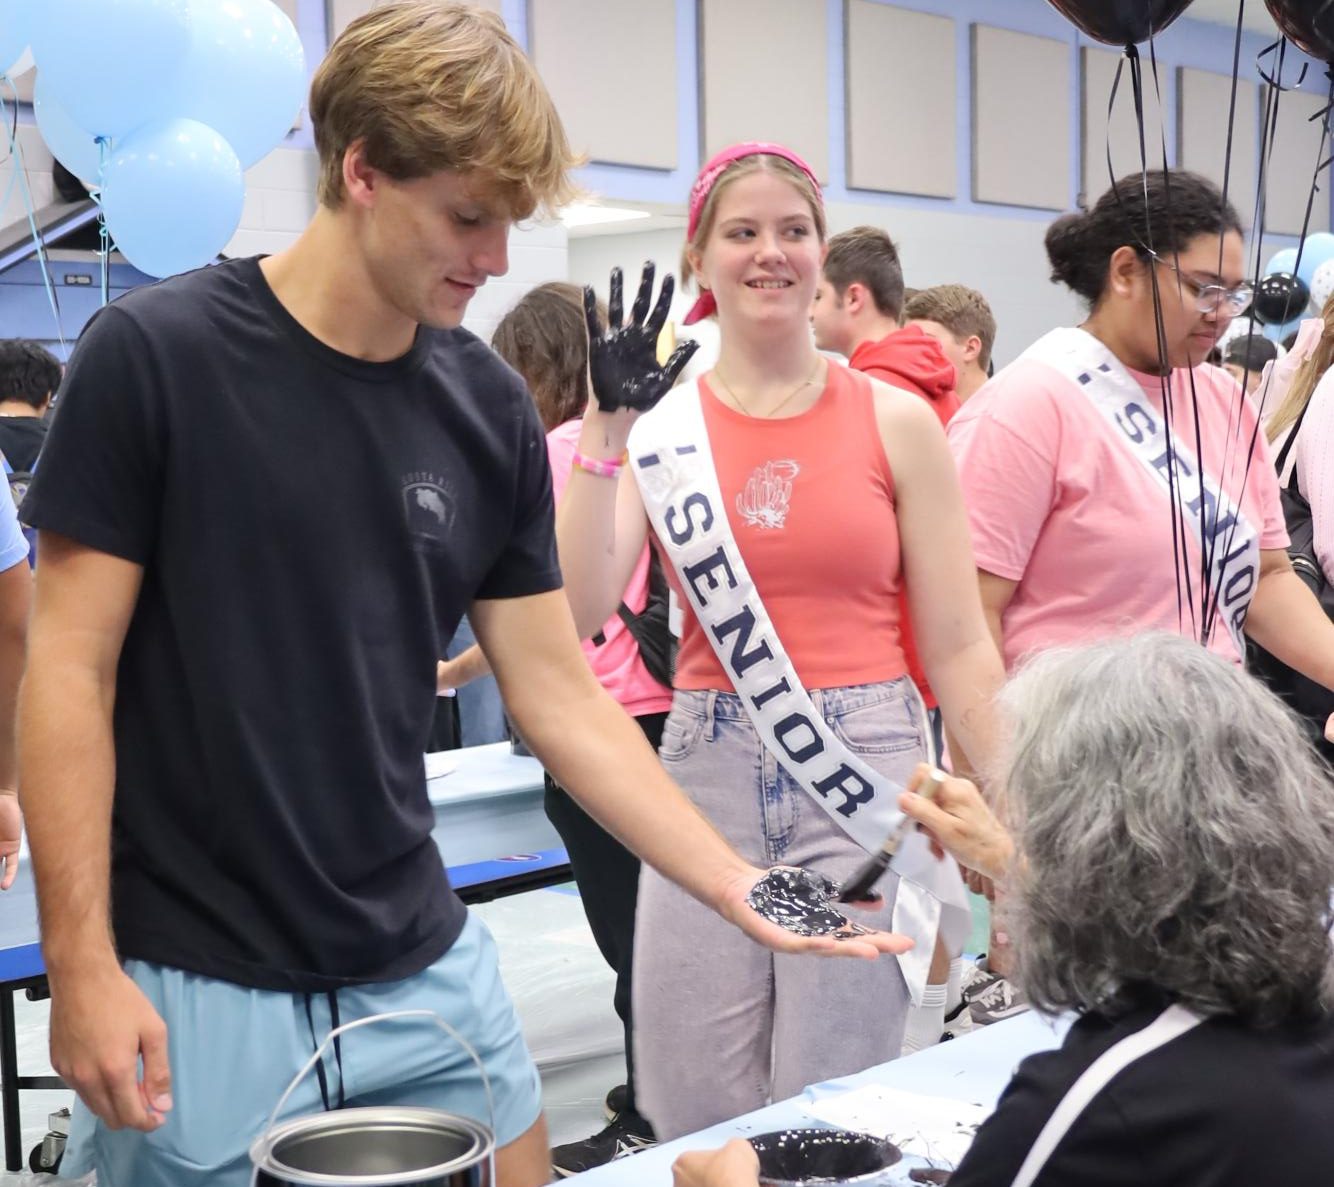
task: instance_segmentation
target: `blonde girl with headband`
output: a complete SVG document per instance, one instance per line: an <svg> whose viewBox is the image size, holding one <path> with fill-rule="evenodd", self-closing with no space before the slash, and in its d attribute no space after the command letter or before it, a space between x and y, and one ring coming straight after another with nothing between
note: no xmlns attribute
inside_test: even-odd
<svg viewBox="0 0 1334 1187"><path fill-rule="evenodd" d="M849 776L824 780L817 795L790 770L823 749L854 756L839 771L861 768L901 785L928 752L921 703L905 671L897 618L899 584L909 580L922 658L952 733L975 762L988 764L994 743L991 698L1004 677L978 598L964 510L942 428L922 401L819 356L807 320L825 252L825 220L819 184L801 158L778 145L745 143L711 159L692 189L683 273L701 292L687 322L716 315L720 339L718 362L698 383L677 388L630 433L657 396L623 366L622 348L635 341L649 351L670 296L647 318L652 276L648 270L628 326L620 327L620 274L613 274L610 332L590 345L593 394L557 521L566 589L582 632L595 631L611 612L654 521L653 543L678 564L680 540L722 532L719 550L672 576L686 613L672 708L659 753L665 767L724 836L760 865L808 866L838 881L848 878L868 856L838 817L856 815L864 789ZM899 1055L910 998L921 998L943 908L906 911L924 900L891 872L880 882L884 905L852 913L867 926L911 931L917 948L897 961L839 962L837 970L776 958L714 926L704 908L646 867L640 882L634 988L641 1107L665 1140ZM766 726L759 706L799 682L820 722L793 714ZM759 695L738 693L782 644L790 675ZM663 510L661 473L717 485ZM753 584L728 621L702 626L720 599L740 595ZM698 445L670 436L690 423Z"/></svg>

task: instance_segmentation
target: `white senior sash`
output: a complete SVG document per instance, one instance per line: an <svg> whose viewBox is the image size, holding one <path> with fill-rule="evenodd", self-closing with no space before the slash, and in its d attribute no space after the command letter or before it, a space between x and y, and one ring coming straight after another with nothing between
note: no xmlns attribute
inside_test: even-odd
<svg viewBox="0 0 1334 1187"><path fill-rule="evenodd" d="M862 761L831 730L800 681L749 574L731 530L712 457L697 384L676 387L633 427L629 442L630 460L646 511L703 630L733 684L765 746L819 806L865 850L875 852L904 818L895 801L903 788ZM960 952L971 928L971 911L957 866L934 858L925 837L913 830L903 841L891 866L901 877L890 926L917 941L913 949L898 958L914 1004L920 1003L938 930L951 952Z"/></svg>
<svg viewBox="0 0 1334 1187"><path fill-rule="evenodd" d="M1169 452L1167 426L1126 368L1099 339L1078 328L1062 328L1049 332L1024 352L1024 356L1044 363L1068 378L1102 416L1111 435L1150 473L1169 502L1175 485L1182 521L1204 554L1206 534L1210 542L1210 587L1219 613L1241 658L1246 654L1243 626L1259 576L1260 552L1257 533L1241 509L1220 487L1177 434L1172 434Z"/></svg>

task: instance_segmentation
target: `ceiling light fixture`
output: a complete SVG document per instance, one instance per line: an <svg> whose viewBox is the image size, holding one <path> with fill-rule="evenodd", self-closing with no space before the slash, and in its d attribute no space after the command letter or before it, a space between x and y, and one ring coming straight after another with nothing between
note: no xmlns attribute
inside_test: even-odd
<svg viewBox="0 0 1334 1187"><path fill-rule="evenodd" d="M575 203L562 209L559 215L560 222L568 228L573 228L604 224L624 222L649 218L651 214L647 211L627 208L603 206L595 203Z"/></svg>

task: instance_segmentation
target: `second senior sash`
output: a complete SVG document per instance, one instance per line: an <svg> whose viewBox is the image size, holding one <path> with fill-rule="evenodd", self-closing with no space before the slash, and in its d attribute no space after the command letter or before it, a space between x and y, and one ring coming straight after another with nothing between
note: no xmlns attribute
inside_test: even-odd
<svg viewBox="0 0 1334 1187"><path fill-rule="evenodd" d="M675 388L633 427L629 442L630 460L646 511L704 633L733 684L765 746L817 804L862 848L875 852L904 818L895 801L903 788L857 757L831 730L800 681L749 574L731 530L712 455L696 382ZM898 958L914 1004L920 1002L938 929L951 952L959 952L971 928L971 911L957 866L934 858L925 837L914 830L905 837L892 864L900 879L892 916L893 931L913 937L916 947Z"/></svg>
<svg viewBox="0 0 1334 1187"><path fill-rule="evenodd" d="M1024 356L1044 363L1064 375L1101 414L1111 435L1150 473L1170 504L1175 494L1181 510L1180 519L1205 555L1205 539L1209 539L1210 590L1240 658L1245 658L1244 621L1259 578L1260 552L1257 533L1241 509L1225 492L1175 433L1169 445L1167 426L1148 400L1142 387L1104 344L1081 328L1060 328L1045 335L1024 352Z"/></svg>

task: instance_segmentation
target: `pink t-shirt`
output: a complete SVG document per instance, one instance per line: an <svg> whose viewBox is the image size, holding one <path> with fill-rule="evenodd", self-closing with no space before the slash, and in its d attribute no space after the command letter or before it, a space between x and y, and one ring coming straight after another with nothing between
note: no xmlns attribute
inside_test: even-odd
<svg viewBox="0 0 1334 1187"><path fill-rule="evenodd" d="M1198 637L1201 601L1199 541L1189 539L1191 600L1183 593L1184 616L1179 616L1171 517L1167 494L1076 385L1043 362L1022 357L986 384L949 423L948 438L959 469L978 568L1019 584L1002 618L1006 670L1033 651L1151 629L1163 629ZM1274 470L1263 433L1255 433L1255 410L1234 379L1218 367L1194 368L1205 469L1234 500L1245 485L1241 505L1264 549L1286 548L1287 540ZM1172 377L1174 435L1196 455L1189 372L1179 368ZM1210 649L1235 661L1241 659L1220 616L1211 634ZM1161 378L1131 371L1157 415L1163 415ZM1247 452L1253 435L1256 447L1247 473ZM1189 615L1192 599L1196 609L1196 626Z"/></svg>
<svg viewBox="0 0 1334 1187"><path fill-rule="evenodd" d="M672 692L653 678L643 664L634 637L617 615L613 614L600 631L606 641L600 645L585 639L581 644L592 670L606 690L632 717L671 710ZM552 472L555 501L558 505L568 481L583 419L575 418L551 430L547 436L548 454ZM647 543L621 599L634 612L642 611L647 602L649 553Z"/></svg>

